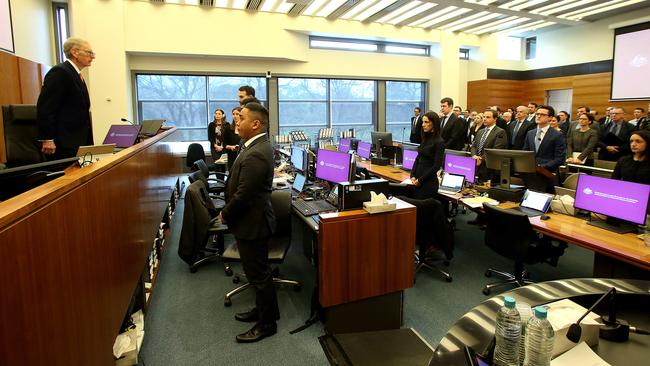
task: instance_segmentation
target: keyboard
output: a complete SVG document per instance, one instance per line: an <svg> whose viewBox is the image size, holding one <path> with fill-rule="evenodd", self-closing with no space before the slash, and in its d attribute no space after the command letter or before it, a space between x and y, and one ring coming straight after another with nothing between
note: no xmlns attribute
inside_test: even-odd
<svg viewBox="0 0 650 366"><path fill-rule="evenodd" d="M526 215L530 217L534 217L543 215L545 214L541 211L536 210L527 208L519 206L517 207L510 208L510 210L517 211Z"/></svg>
<svg viewBox="0 0 650 366"><path fill-rule="evenodd" d="M331 211L337 211L336 207L331 204L325 200L306 201L302 199L297 199L292 201L292 206L304 216L310 216L315 215L322 212Z"/></svg>

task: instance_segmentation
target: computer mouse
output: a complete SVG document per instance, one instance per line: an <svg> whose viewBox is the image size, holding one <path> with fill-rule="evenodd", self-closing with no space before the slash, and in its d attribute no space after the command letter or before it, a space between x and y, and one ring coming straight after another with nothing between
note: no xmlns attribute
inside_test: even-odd
<svg viewBox="0 0 650 366"><path fill-rule="evenodd" d="M550 216L546 215L542 215L541 218L541 220L549 220L550 218Z"/></svg>

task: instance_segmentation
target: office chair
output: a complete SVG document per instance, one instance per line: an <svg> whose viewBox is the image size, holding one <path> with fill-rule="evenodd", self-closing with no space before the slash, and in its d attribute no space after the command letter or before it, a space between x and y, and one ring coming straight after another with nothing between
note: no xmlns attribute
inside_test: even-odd
<svg viewBox="0 0 650 366"><path fill-rule="evenodd" d="M271 197L272 204L276 220L276 229L269 242L269 252L268 256L270 264L282 264L286 256L291 243L292 228L291 205L291 192L285 190L283 191L273 191ZM226 249L223 255L224 262L240 262L241 260L236 241ZM302 283L298 281L280 278L278 268L273 268L273 282L277 284L283 284L292 285L295 291L299 291L302 287ZM232 297L250 287L250 283L244 283L226 294L224 300L224 306L228 307L232 305ZM242 274L236 274L233 278L233 283L237 284L244 275Z"/></svg>
<svg viewBox="0 0 650 366"><path fill-rule="evenodd" d="M194 164L197 160L201 160L205 162L210 172L218 172L222 173L225 172L225 164L217 164L215 163L211 164L207 164L205 152L202 145L198 143L193 143L188 146L188 149L186 155L186 167L192 169Z"/></svg>
<svg viewBox="0 0 650 366"><path fill-rule="evenodd" d="M566 178L562 184L563 187L566 188L574 190L576 189L577 185L578 178L580 174L585 174L583 173L572 173Z"/></svg>
<svg viewBox="0 0 650 366"><path fill-rule="evenodd" d="M453 257L454 242L453 239L453 229L445 214L443 206L437 199L433 198L421 200L402 196L397 198L415 206L417 210L416 227L416 243L417 249L414 254L416 274L424 268L441 273L447 282L452 282L453 278L449 272L437 266L435 262L441 261L447 267ZM426 258L427 249L433 246L441 250L444 254L443 258L436 259Z"/></svg>
<svg viewBox="0 0 650 366"><path fill-rule="evenodd" d="M216 222L218 211L213 204L206 189L202 179L197 176L187 189L184 200L184 210L182 227L180 236L178 254L184 261L190 265L190 272L195 273L200 265L221 257L224 250L224 235L229 232L227 226ZM225 269L226 275L232 275L232 271L228 268Z"/></svg>
<svg viewBox="0 0 650 366"><path fill-rule="evenodd" d="M227 175L223 173L212 172L212 175L207 165L204 160L199 159L195 161L192 167L193 172L197 171L201 172L202 176L205 177L204 182L206 185L208 191L213 198L225 198L221 197L225 192ZM217 178L217 176L221 176L221 179ZM214 178L210 178L211 175Z"/></svg>
<svg viewBox="0 0 650 366"><path fill-rule="evenodd" d="M514 274L509 273L489 268L485 273L485 277L491 277L493 273L504 277L505 281L487 284L483 289L483 294L489 295L492 288L498 287L508 284L514 284L518 286L524 286L535 282L528 280L528 273L524 269L524 264L531 264L543 262L556 266L558 258L563 254L566 244L561 243L557 246L553 246L550 241L538 238L531 225L528 216L516 211L503 209L484 203L483 207L485 211L486 226L484 238L486 245L498 254L514 261Z"/></svg>
<svg viewBox="0 0 650 366"><path fill-rule="evenodd" d="M45 161L44 157L41 151L37 136L38 136L37 115L36 105L3 105L2 109L5 145L6 151L6 167L10 168L19 166L39 163Z"/></svg>

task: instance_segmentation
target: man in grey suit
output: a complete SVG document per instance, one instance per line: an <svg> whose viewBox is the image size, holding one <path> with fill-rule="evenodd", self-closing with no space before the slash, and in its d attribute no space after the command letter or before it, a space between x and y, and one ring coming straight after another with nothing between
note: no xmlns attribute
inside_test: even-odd
<svg viewBox="0 0 650 366"><path fill-rule="evenodd" d="M535 128L535 123L532 121L528 121L527 118L528 108L524 105L516 107L516 112L515 119L508 125L510 141L509 142L509 149L514 150L522 150L524 143L526 135L531 129Z"/></svg>
<svg viewBox="0 0 650 366"><path fill-rule="evenodd" d="M227 203L220 214L220 219L227 224L236 239L244 271L249 282L256 290L256 307L246 312L235 314L236 321L257 322L250 330L237 336L236 341L242 343L256 342L277 332L276 321L280 318L276 292L268 259L268 242L275 228L275 218L271 202L273 171L273 151L266 132L268 127L268 110L259 103L246 103L240 114L239 134L244 143L242 148L232 167L225 191Z"/></svg>
<svg viewBox="0 0 650 366"><path fill-rule="evenodd" d="M483 114L483 123L485 127L477 132L476 136L470 150L473 158L476 160L478 175L479 179L483 181L493 178L489 174L485 162L485 149L507 149L508 143L506 131L496 125L497 119L497 112L491 109L487 109Z"/></svg>

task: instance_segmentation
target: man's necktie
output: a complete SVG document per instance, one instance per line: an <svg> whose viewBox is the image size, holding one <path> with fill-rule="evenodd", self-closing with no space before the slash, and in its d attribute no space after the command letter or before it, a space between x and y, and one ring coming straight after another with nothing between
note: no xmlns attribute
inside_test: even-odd
<svg viewBox="0 0 650 366"><path fill-rule="evenodd" d="M535 139L535 151L537 152L541 143L542 139L542 129L537 129L537 131Z"/></svg>
<svg viewBox="0 0 650 366"><path fill-rule="evenodd" d="M480 140L478 145L477 152L478 156L482 156L483 154L484 147L487 139L487 137L490 131L487 129L483 129L484 132Z"/></svg>
<svg viewBox="0 0 650 366"><path fill-rule="evenodd" d="M512 139L511 143L514 144L518 131L521 126L522 122L517 120L514 128L513 133L511 137Z"/></svg>
<svg viewBox="0 0 650 366"><path fill-rule="evenodd" d="M441 124L441 130L444 129L446 123L447 117L445 116L443 116Z"/></svg>

